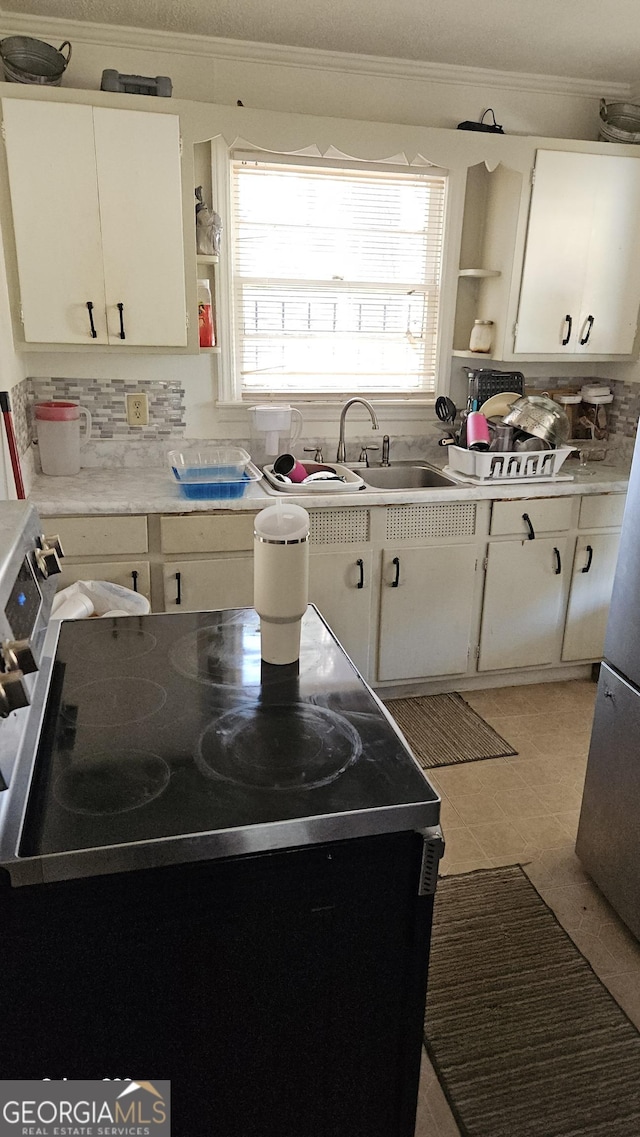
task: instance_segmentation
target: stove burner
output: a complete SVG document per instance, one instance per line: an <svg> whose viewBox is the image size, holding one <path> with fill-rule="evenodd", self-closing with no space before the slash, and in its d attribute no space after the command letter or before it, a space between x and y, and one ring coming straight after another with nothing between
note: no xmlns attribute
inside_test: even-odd
<svg viewBox="0 0 640 1137"><path fill-rule="evenodd" d="M67 703L61 707L62 716L79 727L116 727L145 720L158 712L166 702L167 692L159 684L143 678L125 676L93 681L76 688L67 694Z"/></svg>
<svg viewBox="0 0 640 1137"><path fill-rule="evenodd" d="M169 655L172 666L181 674L204 684L232 686L245 688L249 685L257 685L260 680L260 636L257 622L252 626L234 620L223 623L202 627L181 638L171 647Z"/></svg>
<svg viewBox="0 0 640 1137"><path fill-rule="evenodd" d="M169 655L172 666L182 675L207 685L229 687L248 693L248 688L254 688L253 695L267 682L282 682L282 668L273 668L269 679L265 679L261 658L261 641L258 615L253 612L251 622L237 620L203 627L181 638L171 647ZM323 652L311 642L306 642L303 628L299 669L300 676L309 671L316 671L322 667Z"/></svg>
<svg viewBox="0 0 640 1137"><path fill-rule="evenodd" d="M54 787L54 794L59 804L69 811L77 814L97 816L118 814L145 806L161 794L169 784L170 772L168 764L160 757L152 753L133 749L101 753L68 769L57 778Z"/></svg>
<svg viewBox="0 0 640 1137"><path fill-rule="evenodd" d="M94 627L90 633L78 640L76 649L79 655L88 656L100 661L102 666L142 657L150 653L156 647L157 641L154 635L140 628L122 627L122 619L118 616L111 619L91 621Z"/></svg>
<svg viewBox="0 0 640 1137"><path fill-rule="evenodd" d="M196 760L201 771L209 776L251 787L281 790L303 790L316 788L332 782L360 755L362 748L360 736L346 718L328 709L304 703L280 705L249 705L227 712L207 727L199 739Z"/></svg>

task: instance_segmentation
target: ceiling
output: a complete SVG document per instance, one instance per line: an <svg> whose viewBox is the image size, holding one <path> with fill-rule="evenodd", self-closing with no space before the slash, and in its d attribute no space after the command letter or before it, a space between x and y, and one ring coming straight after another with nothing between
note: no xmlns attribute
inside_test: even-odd
<svg viewBox="0 0 640 1137"><path fill-rule="evenodd" d="M634 84L640 79L640 5L637 0L505 0L393 0L295 0L100 0L99 6L94 0L2 0L0 13L15 13L232 39L497 70Z"/></svg>

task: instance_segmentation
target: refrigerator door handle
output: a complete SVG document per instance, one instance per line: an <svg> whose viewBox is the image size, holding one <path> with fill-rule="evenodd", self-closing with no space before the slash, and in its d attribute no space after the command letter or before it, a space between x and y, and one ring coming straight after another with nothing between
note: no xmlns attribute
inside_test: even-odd
<svg viewBox="0 0 640 1137"><path fill-rule="evenodd" d="M425 828L419 831L423 838L423 850L418 895L423 896L435 894L437 884L439 863L444 855L445 847L444 836L440 825Z"/></svg>

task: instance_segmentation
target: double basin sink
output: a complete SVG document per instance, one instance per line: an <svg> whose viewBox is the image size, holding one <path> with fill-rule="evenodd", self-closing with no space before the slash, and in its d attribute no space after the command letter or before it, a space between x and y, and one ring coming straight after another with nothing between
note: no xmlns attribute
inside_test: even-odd
<svg viewBox="0 0 640 1137"><path fill-rule="evenodd" d="M424 489L456 489L465 484L462 480L454 480L426 462L408 462L396 462L388 466L356 467L353 471L361 481L354 477L352 485L339 487L344 490L348 488L361 493L380 491L410 491ZM321 488L326 491L331 489L334 484L330 481L318 482L299 487L291 485L279 485L270 474L266 480L267 492L277 494L278 490L287 493L295 493L298 488L307 492L317 491Z"/></svg>

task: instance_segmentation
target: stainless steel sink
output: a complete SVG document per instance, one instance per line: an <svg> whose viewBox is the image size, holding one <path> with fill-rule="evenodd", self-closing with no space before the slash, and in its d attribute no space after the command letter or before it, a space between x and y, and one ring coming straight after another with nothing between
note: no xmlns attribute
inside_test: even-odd
<svg viewBox="0 0 640 1137"><path fill-rule="evenodd" d="M407 490L425 488L460 488L460 483L449 478L432 468L424 464L410 464L404 465L399 463L386 467L372 467L365 470L359 471L367 487L372 489L395 490Z"/></svg>

